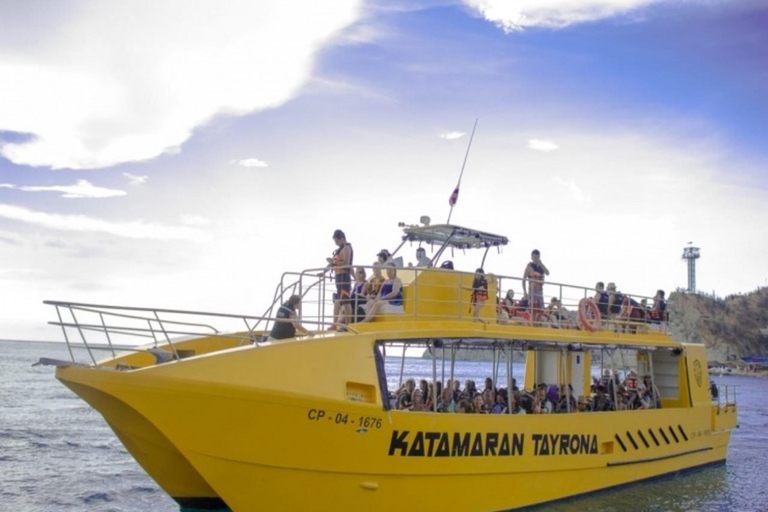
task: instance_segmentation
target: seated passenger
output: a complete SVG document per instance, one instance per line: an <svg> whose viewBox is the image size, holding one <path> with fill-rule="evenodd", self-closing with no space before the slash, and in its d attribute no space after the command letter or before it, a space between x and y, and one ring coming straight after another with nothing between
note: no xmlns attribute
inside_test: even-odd
<svg viewBox="0 0 768 512"><path fill-rule="evenodd" d="M609 296L608 307L608 314L612 316L618 316L620 313L624 298L624 295L617 290L615 283L610 282L607 286L607 292Z"/></svg>
<svg viewBox="0 0 768 512"><path fill-rule="evenodd" d="M589 403L584 395L579 395L577 402L577 406L575 412L580 413L586 412L590 412L591 408Z"/></svg>
<svg viewBox="0 0 768 512"><path fill-rule="evenodd" d="M453 399L453 394L452 390L448 387L443 389L440 400L438 403L437 412L450 413L456 413L456 403Z"/></svg>
<svg viewBox="0 0 768 512"><path fill-rule="evenodd" d="M609 294L605 290L605 286L603 282L597 282L595 288L596 293L593 299L597 306L600 313L603 317L608 315L609 298Z"/></svg>
<svg viewBox="0 0 768 512"><path fill-rule="evenodd" d="M596 386L596 393L595 397L593 401L593 411L598 412L603 412L608 411L615 410L615 406L613 402L605 393L605 389L602 385Z"/></svg>
<svg viewBox="0 0 768 512"><path fill-rule="evenodd" d="M666 321L666 309L665 292L662 290L658 290L654 298L654 303L653 307L651 311L651 323L660 324Z"/></svg>
<svg viewBox="0 0 768 512"><path fill-rule="evenodd" d="M362 322L368 322L374 319L379 313L404 314L403 301L402 282L397 276L394 262L388 262L386 269L388 279L381 287L378 297L374 300Z"/></svg>
<svg viewBox="0 0 768 512"><path fill-rule="evenodd" d="M483 393L483 408L485 413L492 414L501 414L504 410L504 406L497 404L494 391L490 389L486 389Z"/></svg>
<svg viewBox="0 0 768 512"><path fill-rule="evenodd" d="M416 412L427 412L430 410L427 406L424 400L422 391L419 389L415 389L412 395L412 404L409 410Z"/></svg>
<svg viewBox="0 0 768 512"><path fill-rule="evenodd" d="M298 295L292 295L278 310L274 323L267 341L271 341L294 338L297 331L302 334L312 336L312 333L302 326L295 311L301 308L301 297Z"/></svg>
<svg viewBox="0 0 768 512"><path fill-rule="evenodd" d="M372 277L368 280L363 290L363 294L365 295L368 302L366 305L369 306L378 295L382 286L387 279L382 274L382 265L377 261L372 264L373 273Z"/></svg>
<svg viewBox="0 0 768 512"><path fill-rule="evenodd" d="M505 308L504 308L500 299L496 296L496 317L497 323L501 324L505 324L509 323L509 315Z"/></svg>
<svg viewBox="0 0 768 512"><path fill-rule="evenodd" d="M477 391L476 386L474 380L468 379L466 380L465 381L465 392L469 394L471 399L475 397L474 396Z"/></svg>
<svg viewBox="0 0 768 512"><path fill-rule="evenodd" d="M654 382L652 383L651 375L645 374L643 377L643 387L644 387L646 396L644 398L649 404L650 408L654 408L661 409L661 397L657 387Z"/></svg>
<svg viewBox="0 0 768 512"><path fill-rule="evenodd" d="M367 299L364 292L366 284L366 272L364 267L358 267L355 272L355 281L352 287L352 314L353 322L360 322L366 315L365 306Z"/></svg>
<svg viewBox="0 0 768 512"><path fill-rule="evenodd" d="M448 270L454 270L454 266L452 261L448 260L446 261L444 261L440 266L440 268Z"/></svg>
<svg viewBox="0 0 768 512"><path fill-rule="evenodd" d="M475 274L472 286L471 302L473 310L473 317L474 321L481 321L480 316L479 318L481 308L483 307L488 298L488 283L485 277L485 273L482 268L478 268Z"/></svg>
<svg viewBox="0 0 768 512"><path fill-rule="evenodd" d="M390 252L386 249L382 249L377 255L377 261L383 266L384 266L389 262L390 262L392 258Z"/></svg>
<svg viewBox="0 0 768 512"><path fill-rule="evenodd" d="M473 411L472 406L468 400L463 399L458 402L457 407L457 412L463 414L472 413Z"/></svg>
<svg viewBox="0 0 768 512"><path fill-rule="evenodd" d="M476 392L472 399L472 403L473 409L475 413L484 413L486 412L484 407L485 403L483 397L483 396L480 392Z"/></svg>
<svg viewBox="0 0 768 512"><path fill-rule="evenodd" d="M398 397L398 409L410 409L413 403L412 399L412 395L415 389L415 381L412 379L407 379L404 386L401 390Z"/></svg>
<svg viewBox="0 0 768 512"><path fill-rule="evenodd" d="M423 247L419 247L416 251L416 257L417 261L415 265L417 267L422 267L427 268L432 266L431 259L426 256L426 251Z"/></svg>
<svg viewBox="0 0 768 512"><path fill-rule="evenodd" d="M523 397L520 391L513 391L511 400L510 405L510 410L512 414L524 415L528 413L523 406Z"/></svg>
<svg viewBox="0 0 768 512"><path fill-rule="evenodd" d="M460 380L456 379L452 382L452 388L454 399L458 404L459 398L462 394L460 387Z"/></svg>

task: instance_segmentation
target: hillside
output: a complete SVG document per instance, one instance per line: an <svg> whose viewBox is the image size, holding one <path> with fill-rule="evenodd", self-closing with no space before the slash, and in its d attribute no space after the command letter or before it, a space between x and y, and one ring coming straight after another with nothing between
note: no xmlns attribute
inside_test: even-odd
<svg viewBox="0 0 768 512"><path fill-rule="evenodd" d="M723 298L702 294L690 294L683 292L673 292L669 298L671 316L670 331L676 340L690 342L701 342L707 346L710 361L724 362L729 359L758 355L768 355L768 337L760 333L768 327L768 288L763 287L746 294L731 295Z"/></svg>

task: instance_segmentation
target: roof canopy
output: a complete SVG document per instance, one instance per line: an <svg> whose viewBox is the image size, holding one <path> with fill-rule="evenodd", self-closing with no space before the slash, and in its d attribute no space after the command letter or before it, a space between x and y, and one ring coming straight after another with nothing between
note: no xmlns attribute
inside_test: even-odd
<svg viewBox="0 0 768 512"><path fill-rule="evenodd" d="M508 240L506 237L476 230L448 224L441 225L421 226L405 226L403 240L443 245L459 249L484 248L503 246L508 244Z"/></svg>

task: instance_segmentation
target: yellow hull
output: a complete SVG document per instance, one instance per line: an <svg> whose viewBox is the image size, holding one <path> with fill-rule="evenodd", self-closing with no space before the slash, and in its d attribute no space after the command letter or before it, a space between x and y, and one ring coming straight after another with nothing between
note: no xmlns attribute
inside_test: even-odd
<svg viewBox="0 0 768 512"><path fill-rule="evenodd" d="M375 510L422 511L427 498L431 509L482 511L513 509L651 478L725 460L730 430L736 423L736 407L718 408L700 401L689 407L654 410L557 415L465 415L384 411L374 361L373 336L359 335L236 349L132 372L119 372L80 367L58 368L57 376L101 412L143 466L171 496L216 495L236 512L279 510Z"/></svg>

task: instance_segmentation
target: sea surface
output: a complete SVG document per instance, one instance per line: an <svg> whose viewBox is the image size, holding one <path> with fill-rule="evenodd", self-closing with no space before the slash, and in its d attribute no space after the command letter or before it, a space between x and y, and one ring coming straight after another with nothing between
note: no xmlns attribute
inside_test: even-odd
<svg viewBox="0 0 768 512"><path fill-rule="evenodd" d="M122 446L100 415L56 380L53 367L31 367L40 357L69 359L65 344L0 342L0 512L75 511L102 512L179 512L179 507L144 472ZM534 509L545 512L768 512L768 379L724 376L715 378L718 384L738 385L740 428L732 433L727 464L674 477L625 487ZM490 367L490 363L457 363L456 376L462 380L473 377ZM431 361L407 358L405 373L432 377ZM400 360L390 358L387 363L390 387L399 380ZM521 365L517 365L513 373L520 382ZM504 369L499 379L504 386ZM423 511L431 512L427 504Z"/></svg>

